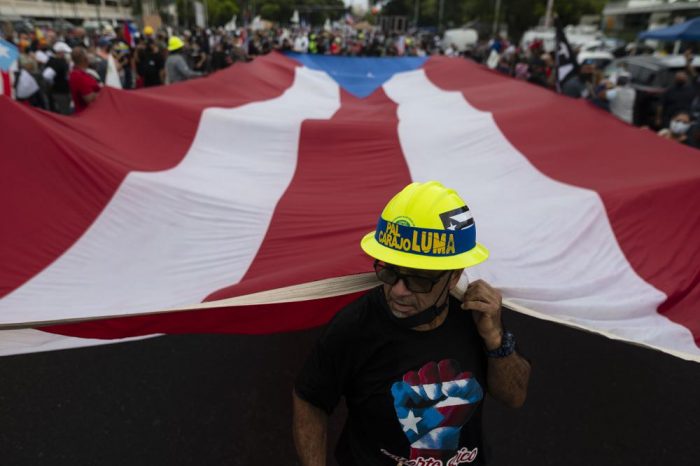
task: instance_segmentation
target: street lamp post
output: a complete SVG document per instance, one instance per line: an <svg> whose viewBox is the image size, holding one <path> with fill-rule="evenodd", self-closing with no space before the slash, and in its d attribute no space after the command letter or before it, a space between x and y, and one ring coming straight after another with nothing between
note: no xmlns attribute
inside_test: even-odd
<svg viewBox="0 0 700 466"><path fill-rule="evenodd" d="M419 1L421 0L414 0L414 18L413 23L414 21L414 27L416 28L418 27L419 9L420 4Z"/></svg>
<svg viewBox="0 0 700 466"><path fill-rule="evenodd" d="M496 0L495 6L494 17L493 25L492 29L492 33L494 37L498 34L500 8L501 4L501 0Z"/></svg>
<svg viewBox="0 0 700 466"><path fill-rule="evenodd" d="M548 0L545 19L545 27L548 27L547 28L551 27L552 19L553 1L555 0Z"/></svg>
<svg viewBox="0 0 700 466"><path fill-rule="evenodd" d="M438 28L441 33L443 30L444 4L446 0L439 0L438 22Z"/></svg>

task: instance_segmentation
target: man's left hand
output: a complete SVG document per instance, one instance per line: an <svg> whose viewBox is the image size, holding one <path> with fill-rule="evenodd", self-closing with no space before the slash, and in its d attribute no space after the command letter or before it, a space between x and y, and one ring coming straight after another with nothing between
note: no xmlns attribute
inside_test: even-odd
<svg viewBox="0 0 700 466"><path fill-rule="evenodd" d="M486 346L489 351L497 349L501 346L501 342L503 330L501 320L501 310L502 298L500 293L486 282L481 279L469 284L463 298L462 308L473 311L472 315L478 331Z"/></svg>

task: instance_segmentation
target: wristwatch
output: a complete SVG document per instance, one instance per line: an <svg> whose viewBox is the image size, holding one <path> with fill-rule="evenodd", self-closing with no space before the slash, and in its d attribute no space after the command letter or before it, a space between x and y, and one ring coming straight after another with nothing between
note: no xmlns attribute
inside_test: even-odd
<svg viewBox="0 0 700 466"><path fill-rule="evenodd" d="M487 350L486 353L487 357L494 358L502 358L508 356L515 351L515 340L514 335L507 330L503 332L501 345L500 347L490 351Z"/></svg>

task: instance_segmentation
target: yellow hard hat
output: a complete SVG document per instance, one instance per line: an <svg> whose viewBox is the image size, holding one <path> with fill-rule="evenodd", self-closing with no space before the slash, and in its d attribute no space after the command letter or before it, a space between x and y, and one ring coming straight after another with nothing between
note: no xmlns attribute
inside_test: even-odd
<svg viewBox="0 0 700 466"><path fill-rule="evenodd" d="M453 270L472 266L480 263L488 258L489 252L484 246L476 242L476 229L472 215L466 204L454 190L447 188L436 180L423 183L415 182L406 187L389 201L379 219L376 230L365 235L361 241L361 247L370 257L395 265L410 268L432 270Z"/></svg>
<svg viewBox="0 0 700 466"><path fill-rule="evenodd" d="M168 51L174 51L179 49L183 47L184 46L184 42L179 37L175 36L171 36L169 39L168 46Z"/></svg>
<svg viewBox="0 0 700 466"><path fill-rule="evenodd" d="M148 25L144 27L143 31L144 35L152 35L154 34L154 30L152 26Z"/></svg>

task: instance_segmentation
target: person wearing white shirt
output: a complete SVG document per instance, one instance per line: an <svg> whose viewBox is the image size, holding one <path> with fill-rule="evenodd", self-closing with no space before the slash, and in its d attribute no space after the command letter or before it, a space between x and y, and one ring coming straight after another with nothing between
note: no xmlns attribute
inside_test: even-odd
<svg viewBox="0 0 700 466"><path fill-rule="evenodd" d="M621 72L617 75L616 82L616 86L605 91L605 98L609 103L611 113L621 120L633 125L634 107L636 96L636 91L630 84L630 75L626 72Z"/></svg>

